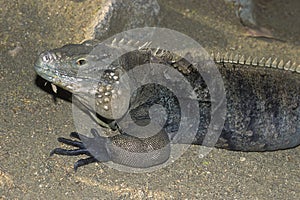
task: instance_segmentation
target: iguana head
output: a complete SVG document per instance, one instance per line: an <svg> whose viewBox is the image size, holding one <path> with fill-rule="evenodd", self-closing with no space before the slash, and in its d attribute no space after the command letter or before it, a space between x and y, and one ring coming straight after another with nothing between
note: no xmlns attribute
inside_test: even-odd
<svg viewBox="0 0 300 200"><path fill-rule="evenodd" d="M96 55L90 55L96 45L96 41L87 41L81 44L70 44L54 50L43 52L39 57L35 64L35 69L38 75L50 82L72 93L83 104L91 110L96 112L101 116L108 119L115 119L121 117L126 111L128 107L128 95L125 91L124 85L120 86L119 81L120 77L124 72L123 68L117 63L112 65L106 60L111 56L109 52ZM114 51L108 47L107 47L108 51Z"/></svg>

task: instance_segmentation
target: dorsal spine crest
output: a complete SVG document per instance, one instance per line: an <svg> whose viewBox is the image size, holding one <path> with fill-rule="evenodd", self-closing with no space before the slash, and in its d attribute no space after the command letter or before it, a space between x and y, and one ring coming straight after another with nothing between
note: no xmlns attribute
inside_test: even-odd
<svg viewBox="0 0 300 200"><path fill-rule="evenodd" d="M272 68L299 73L300 73L300 65L295 62L290 61L285 62L282 60L278 60L278 58L271 59L273 58L269 57L266 61L265 57L260 58L256 57L252 58L250 55L246 60L244 55L236 54L235 56L232 52L229 56L229 53L222 54L218 51L217 54L213 53L211 54L211 58L217 63L226 63L239 64L249 66L255 66L268 68Z"/></svg>

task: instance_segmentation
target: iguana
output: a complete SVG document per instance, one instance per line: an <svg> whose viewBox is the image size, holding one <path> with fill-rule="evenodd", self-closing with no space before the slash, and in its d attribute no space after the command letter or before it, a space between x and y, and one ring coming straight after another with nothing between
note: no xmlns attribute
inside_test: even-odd
<svg viewBox="0 0 300 200"><path fill-rule="evenodd" d="M176 98L168 89L158 85L150 84L138 89L131 98L129 104L129 111L134 121L139 122L149 121L149 108L155 104L160 104L166 108L167 118L163 128L156 135L146 138L135 137L123 131L119 126L118 119L113 118L110 105L111 99L116 99L122 103L122 93L118 93L118 88L112 88L113 84L119 81L120 76L136 66L148 63L161 63L166 67L177 69L189 81L197 95L196 99L199 104L199 111L200 121L197 133L192 144L202 144L210 121L211 104L209 91L205 82L192 64L185 59L164 49L153 49L144 44L139 44L139 49L126 54L107 67L93 65L86 59L98 43L97 39L78 44L72 44L56 49L42 53L35 64L35 69L38 75L55 85L74 94L80 102L90 110L97 113L98 118L94 117L104 127L115 130L120 134L110 137L104 137L99 135L92 126L91 132L94 138L90 138L75 132L70 136L84 141L76 141L64 138L58 138L59 142L78 147L78 149L70 150L59 148L54 149L50 154L71 155L87 154L89 158L78 160L74 166L75 170L80 166L99 161L103 162L112 161L123 165L140 168L158 165L164 162L169 158L170 148L169 143L173 133L177 131L180 120L180 107ZM223 129L215 147L243 151L270 151L295 147L300 144L300 65L289 61L285 63L276 59L269 59L245 58L239 55L215 54L212 58L222 76L226 93L226 105L227 111ZM116 40L106 47L112 52L116 49L122 48L133 41ZM153 153L147 159L143 159L122 153L124 150L135 153ZM84 96L93 95L96 99L96 105L94 109L88 106ZM93 72L94 77L85 77L77 74L83 67L85 71ZM85 88L83 83L91 79L96 81L93 88ZM90 152L84 145L92 141L96 152ZM108 54L103 56L96 59L104 59Z"/></svg>

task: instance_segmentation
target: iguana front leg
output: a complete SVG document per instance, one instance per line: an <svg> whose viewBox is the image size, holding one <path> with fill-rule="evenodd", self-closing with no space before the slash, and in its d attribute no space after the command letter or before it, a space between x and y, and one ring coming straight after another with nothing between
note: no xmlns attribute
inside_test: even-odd
<svg viewBox="0 0 300 200"><path fill-rule="evenodd" d="M146 138L140 138L129 135L125 133L110 137L101 137L95 129L91 129L91 132L94 138L90 138L76 132L72 132L70 136L81 141L72 140L60 137L57 141L79 148L71 150L57 148L51 151L50 156L54 154L71 156L84 155L90 156L87 158L78 160L74 165L75 172L80 167L95 162L106 162L111 161L118 164L136 168L145 168L161 164L168 160L170 155L170 141L167 133L163 130L153 136Z"/></svg>

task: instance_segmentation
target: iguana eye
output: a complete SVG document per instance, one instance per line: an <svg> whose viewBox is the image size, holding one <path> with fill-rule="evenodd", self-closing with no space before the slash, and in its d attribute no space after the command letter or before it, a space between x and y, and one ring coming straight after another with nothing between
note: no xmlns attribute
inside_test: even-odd
<svg viewBox="0 0 300 200"><path fill-rule="evenodd" d="M86 64L87 63L86 59L82 58L81 58L77 60L76 63L76 64L81 66L82 65Z"/></svg>

